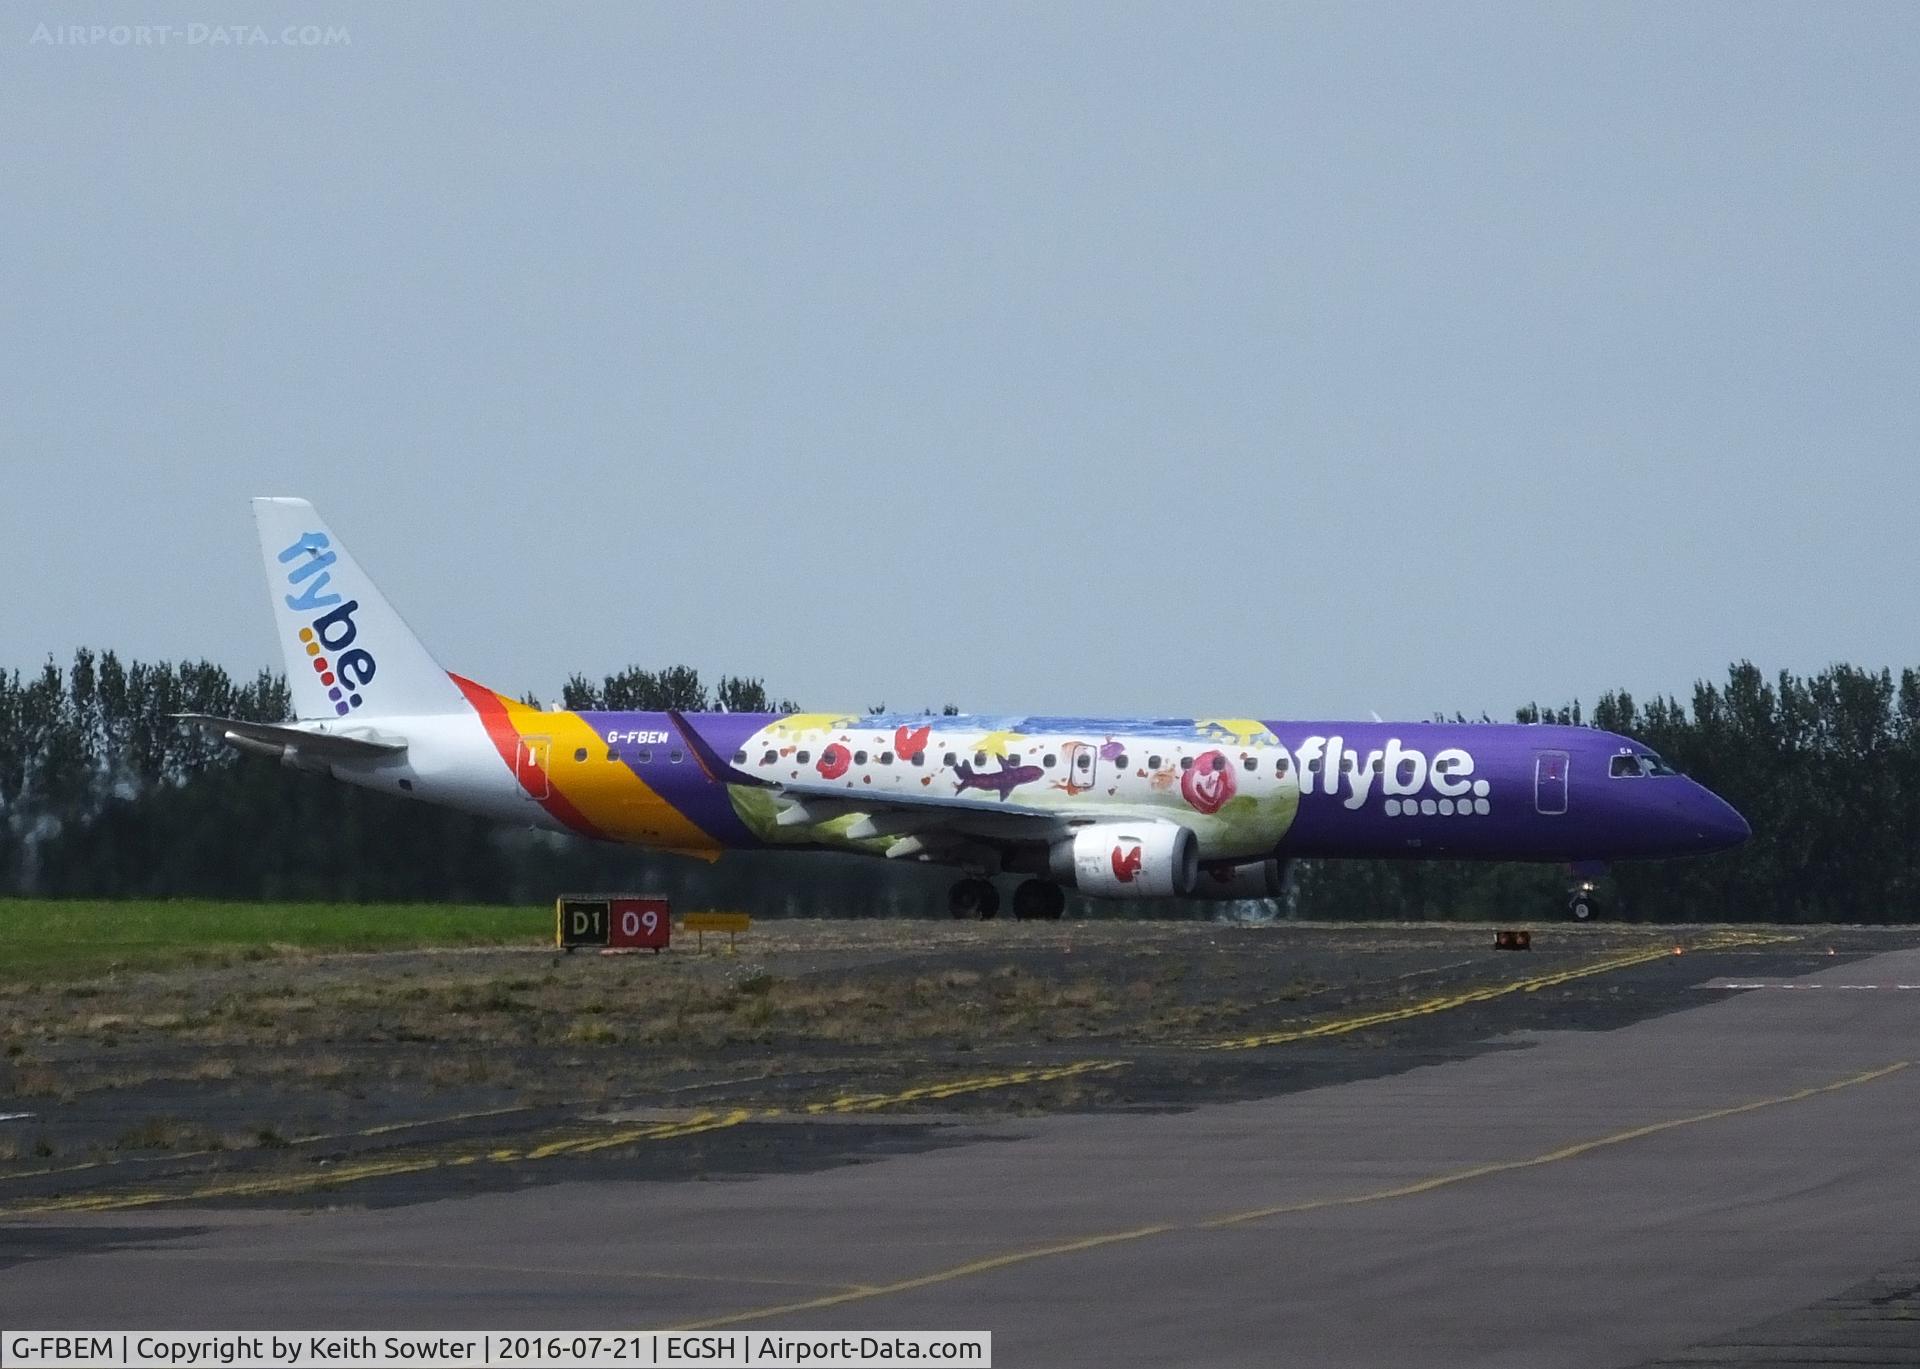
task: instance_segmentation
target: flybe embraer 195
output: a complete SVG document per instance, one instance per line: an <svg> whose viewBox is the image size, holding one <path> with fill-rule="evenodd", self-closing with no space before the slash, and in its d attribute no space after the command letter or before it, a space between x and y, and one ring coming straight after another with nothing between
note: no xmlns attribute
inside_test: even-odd
<svg viewBox="0 0 1920 1369"><path fill-rule="evenodd" d="M297 720L278 725L193 716L233 746L355 784L516 823L711 858L729 849L777 847L851 852L953 868L952 914L990 918L1000 906L993 875L1024 875L1011 900L1019 917L1058 918L1068 889L1101 899L1275 897L1289 859L1427 857L1566 863L1583 879L1570 900L1575 917L1592 916L1591 878L1612 861L1710 852L1743 842L1750 829L1734 808L1630 738L1590 728L1532 725L1272 721L1251 717L1150 718L548 711L515 700L438 665L305 500L263 497L253 506Z"/></svg>

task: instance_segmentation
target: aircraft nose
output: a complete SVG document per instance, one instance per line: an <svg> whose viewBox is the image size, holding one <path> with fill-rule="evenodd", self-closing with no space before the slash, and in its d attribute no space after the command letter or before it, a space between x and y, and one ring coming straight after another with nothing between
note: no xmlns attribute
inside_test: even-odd
<svg viewBox="0 0 1920 1369"><path fill-rule="evenodd" d="M1752 829L1744 817L1729 803L1703 786L1696 785L1697 793L1692 809L1701 845L1707 850L1724 850L1740 845L1751 837Z"/></svg>

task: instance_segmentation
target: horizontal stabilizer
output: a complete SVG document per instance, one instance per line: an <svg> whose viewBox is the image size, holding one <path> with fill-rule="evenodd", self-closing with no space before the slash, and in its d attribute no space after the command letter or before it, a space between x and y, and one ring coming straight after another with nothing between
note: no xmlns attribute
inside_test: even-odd
<svg viewBox="0 0 1920 1369"><path fill-rule="evenodd" d="M238 749L256 754L284 757L289 750L303 757L331 760L371 760L403 754L407 746L405 739L363 731L353 733L325 732L294 726L254 723L208 715L181 714L174 717L217 736Z"/></svg>

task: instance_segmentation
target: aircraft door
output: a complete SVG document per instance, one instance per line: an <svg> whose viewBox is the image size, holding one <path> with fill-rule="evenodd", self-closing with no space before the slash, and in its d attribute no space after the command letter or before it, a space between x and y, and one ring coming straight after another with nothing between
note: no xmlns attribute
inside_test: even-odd
<svg viewBox="0 0 1920 1369"><path fill-rule="evenodd" d="M1093 789L1097 777L1098 761L1098 747L1078 741L1069 741L1062 746L1061 753L1066 774L1065 787L1070 796Z"/></svg>
<svg viewBox="0 0 1920 1369"><path fill-rule="evenodd" d="M549 766L552 738L544 736L530 736L521 739L516 754L515 770L525 795L532 800L542 800L550 796Z"/></svg>
<svg viewBox="0 0 1920 1369"><path fill-rule="evenodd" d="M1563 751L1541 751L1536 753L1536 810L1543 815L1560 815L1568 812L1568 782L1569 754Z"/></svg>

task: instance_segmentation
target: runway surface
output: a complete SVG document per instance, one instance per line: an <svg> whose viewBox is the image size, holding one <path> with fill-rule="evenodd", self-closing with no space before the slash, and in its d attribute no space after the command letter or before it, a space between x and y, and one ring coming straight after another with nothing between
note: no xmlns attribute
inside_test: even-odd
<svg viewBox="0 0 1920 1369"><path fill-rule="evenodd" d="M1386 1076L1182 1112L970 1121L967 1142L816 1171L717 1181L565 1183L373 1210L302 1212L198 1206L15 1218L0 1233L21 1259L0 1271L0 1325L60 1327L630 1327L987 1329L1000 1365L1121 1364L1624 1366L1651 1363L1920 1363L1920 992L1920 951L1901 950L1782 980L1819 990L1706 989L1696 1007L1605 1030L1512 1035L1498 1049Z"/></svg>

